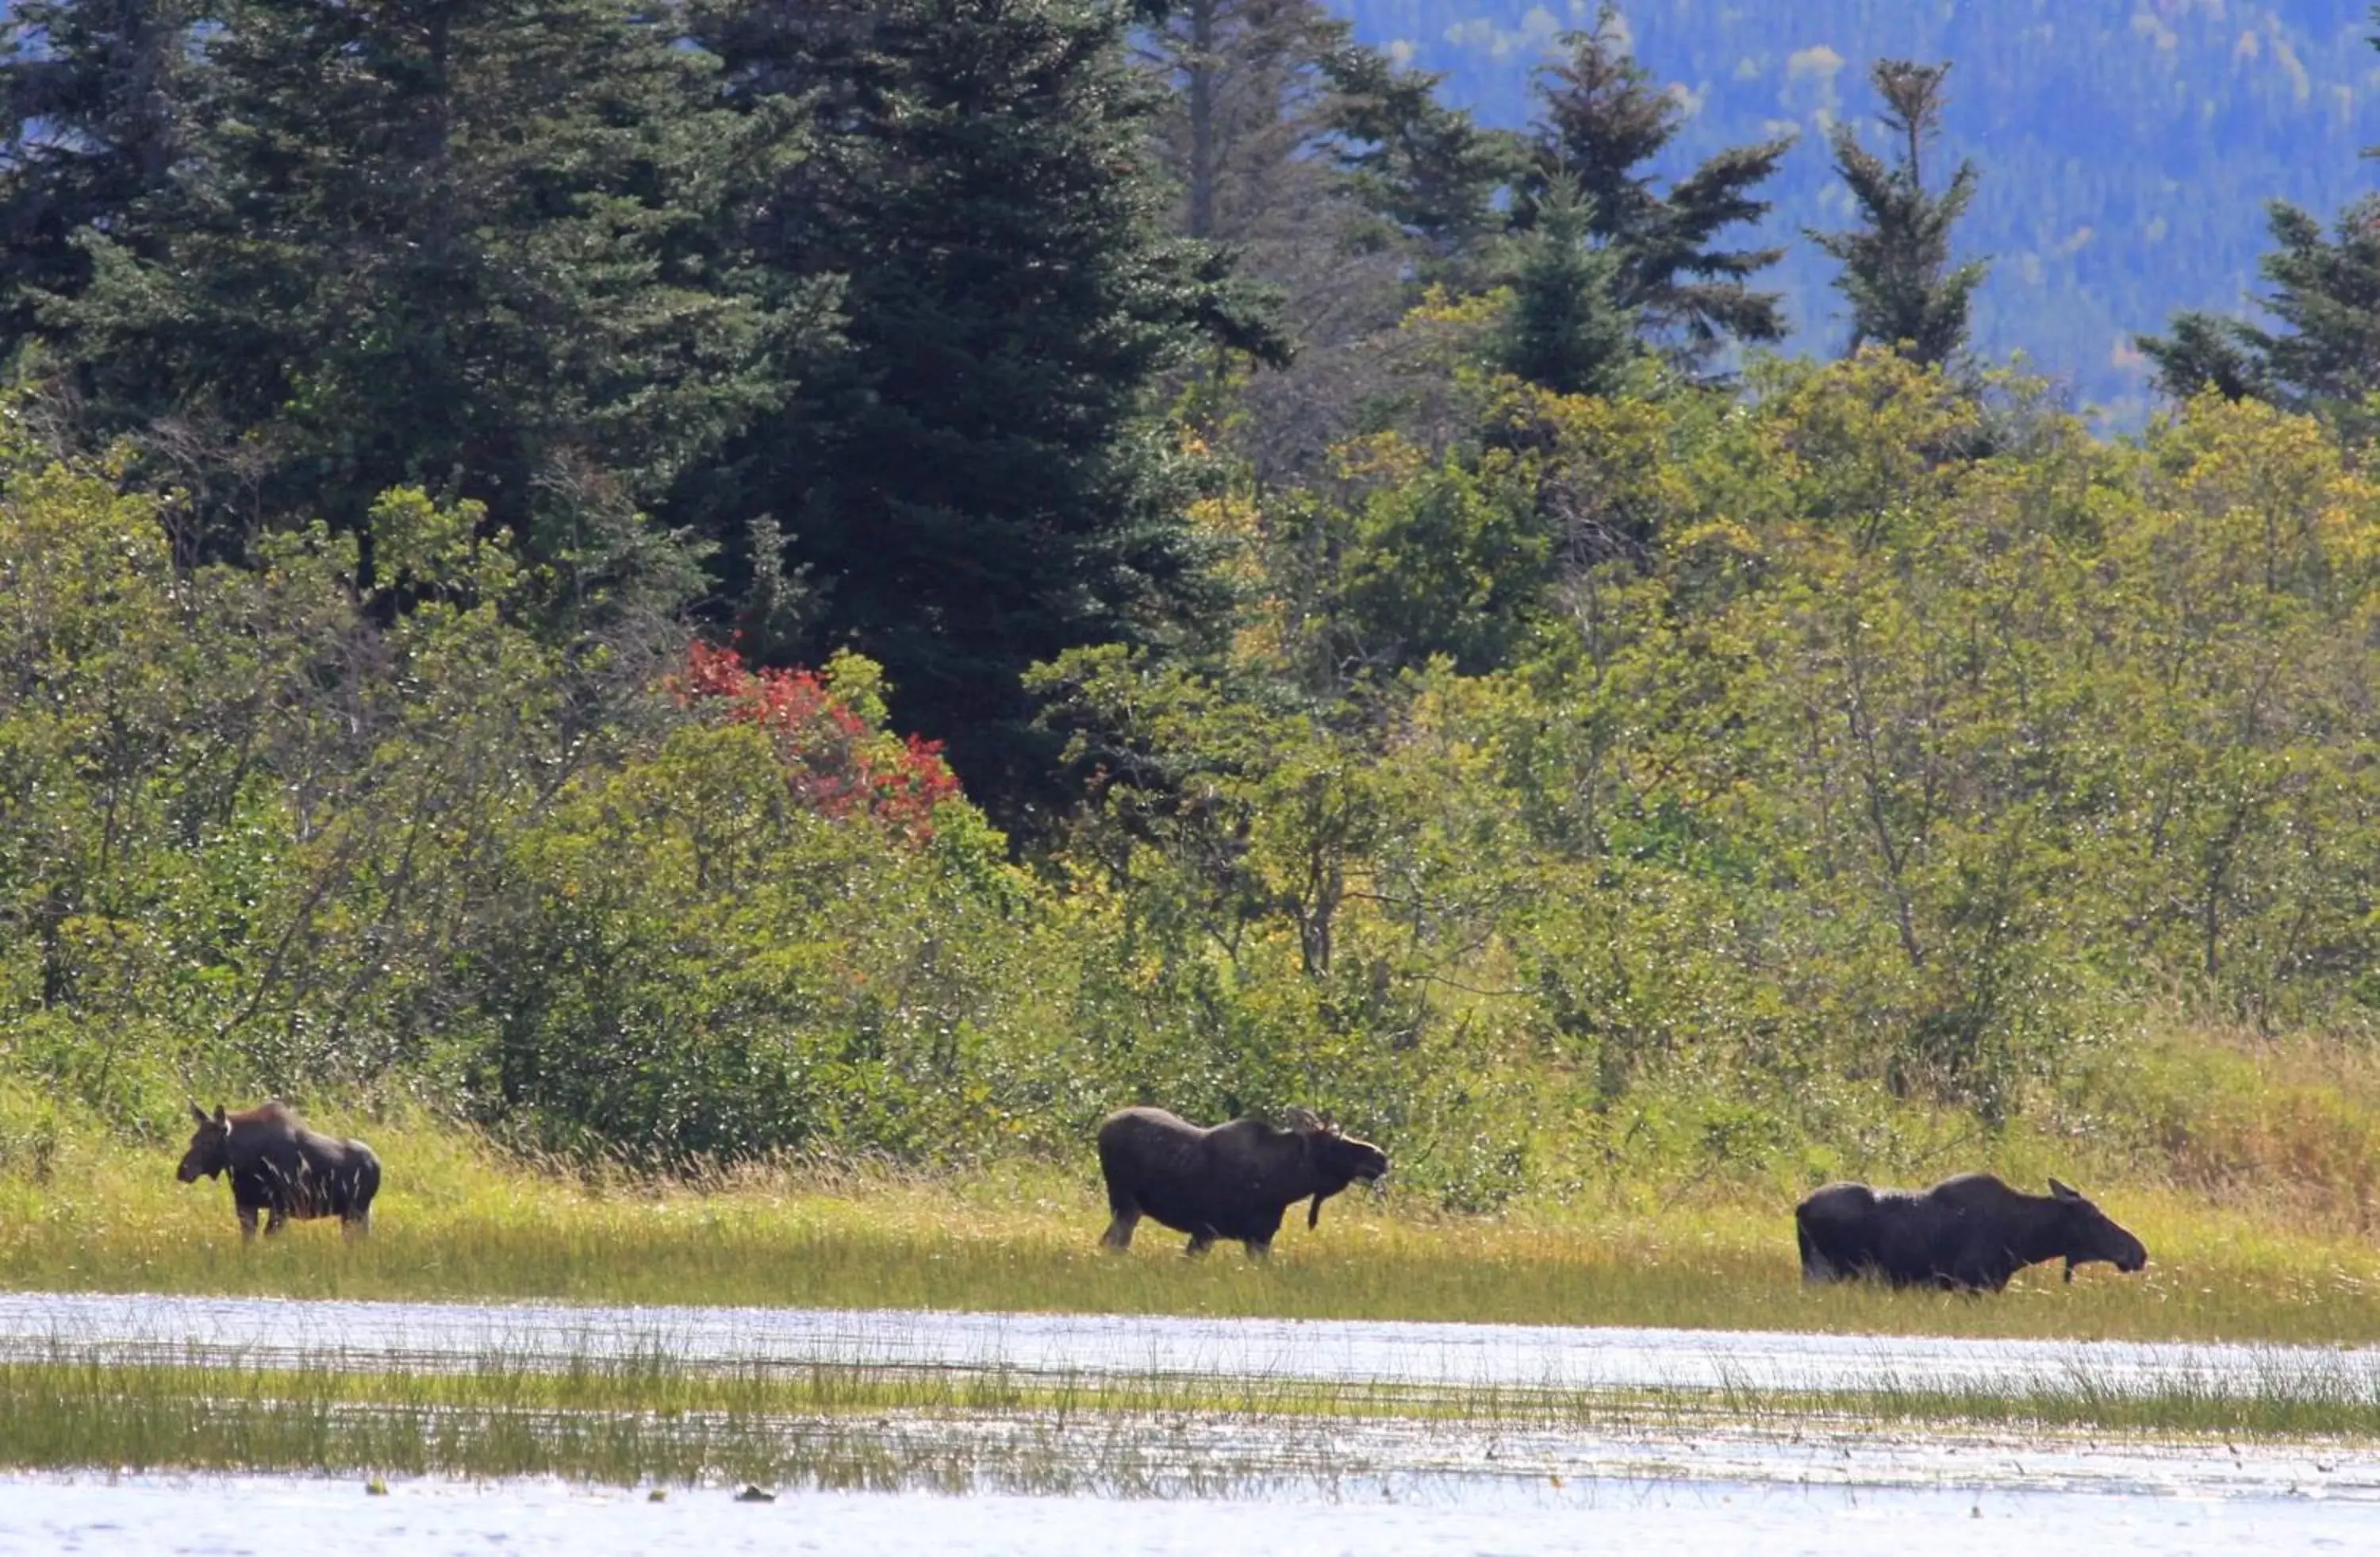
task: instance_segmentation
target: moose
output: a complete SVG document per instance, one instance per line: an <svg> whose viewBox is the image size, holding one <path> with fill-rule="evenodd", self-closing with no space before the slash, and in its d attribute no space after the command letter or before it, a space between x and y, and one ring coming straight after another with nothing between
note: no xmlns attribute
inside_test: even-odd
<svg viewBox="0 0 2380 1557"><path fill-rule="evenodd" d="M251 1109L227 1113L220 1103L212 1117L194 1101L188 1107L198 1125L176 1173L182 1184L227 1173L244 1240L255 1237L259 1210L267 1211L266 1235L278 1235L287 1220L338 1216L344 1236L354 1237L369 1233L371 1203L381 1184L381 1163L370 1149L359 1140L335 1138L308 1128L285 1104L274 1099Z"/></svg>
<svg viewBox="0 0 2380 1557"><path fill-rule="evenodd" d="M1241 1241L1252 1259L1266 1257L1289 1206L1310 1197L1308 1230L1317 1225L1323 1201L1358 1180L1374 1185L1388 1173L1389 1159L1377 1146L1345 1135L1338 1126L1304 1109L1291 1109L1287 1129L1250 1116L1206 1129L1155 1107L1130 1107L1110 1114L1098 1128L1097 1145L1112 1219L1101 1240L1105 1247L1127 1249L1142 1215L1190 1236L1185 1254L1201 1255L1219 1238Z"/></svg>
<svg viewBox="0 0 2380 1557"><path fill-rule="evenodd" d="M1993 1174L1971 1174L1950 1177L1925 1191L1878 1190L1856 1182L1832 1184L1811 1194L1795 1210L1797 1235L1804 1282L1815 1284L1873 1275L1896 1287L1926 1286L1966 1293L2000 1292L2021 1268L2063 1257L2068 1283L2077 1264L2104 1260L2129 1273L2143 1269L2149 1257L2141 1240L2107 1216L2092 1201L2053 1176L2046 1197L2016 1190Z"/></svg>

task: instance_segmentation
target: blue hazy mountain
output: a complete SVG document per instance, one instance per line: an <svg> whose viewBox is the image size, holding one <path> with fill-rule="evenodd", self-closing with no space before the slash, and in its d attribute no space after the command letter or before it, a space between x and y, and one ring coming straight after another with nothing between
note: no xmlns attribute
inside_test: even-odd
<svg viewBox="0 0 2380 1557"><path fill-rule="evenodd" d="M1846 330L1829 263L1800 233L1848 225L1850 213L1826 150L1826 128L1842 116L1873 130L1875 103L1866 70L1879 55L1954 62L1937 182L1964 155L1980 166L1982 190L1958 234L1961 253L1989 257L1993 274L1977 299L1975 344L1994 359L2017 350L2119 422L2135 421L2148 405L2145 368L2129 344L2183 307L2241 310L2266 245L2264 202L2287 198L2328 219L2374 181L2361 152L2380 139L2380 61L2367 0L1632 0L1621 7L1639 60L1692 111L1673 150L1678 169L1714 149L1794 129L1803 139L1773 186L1772 240L1794 245L1781 275L1804 350L1839 350ZM1516 128L1531 118L1530 79L1564 30L1592 25L1596 0L1334 0L1363 39L1446 77L1443 94L1489 123Z"/></svg>

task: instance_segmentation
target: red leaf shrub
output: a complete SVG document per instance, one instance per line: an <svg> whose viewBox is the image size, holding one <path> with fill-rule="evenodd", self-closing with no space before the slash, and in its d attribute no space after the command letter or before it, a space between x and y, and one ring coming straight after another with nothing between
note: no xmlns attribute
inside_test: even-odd
<svg viewBox="0 0 2380 1557"><path fill-rule="evenodd" d="M783 764L788 790L798 803L818 814L839 819L866 815L917 845L931 841L935 806L961 795L960 783L941 756L941 742L881 730L840 698L827 677L810 669L749 669L735 650L697 640L688 647L686 673L670 683L682 704L723 703L726 718L756 726L767 734Z"/></svg>

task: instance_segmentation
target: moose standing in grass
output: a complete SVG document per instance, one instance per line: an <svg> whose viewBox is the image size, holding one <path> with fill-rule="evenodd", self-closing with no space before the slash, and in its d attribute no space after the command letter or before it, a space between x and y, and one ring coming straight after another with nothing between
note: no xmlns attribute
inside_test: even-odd
<svg viewBox="0 0 2380 1557"><path fill-rule="evenodd" d="M360 1140L334 1138L306 1127L287 1106L276 1100L230 1114L219 1104L212 1118L194 1101L189 1107L198 1125L176 1174L183 1184L227 1173L244 1239L255 1236L259 1210L269 1213L264 1229L268 1235L279 1233L287 1220L338 1216L346 1237L369 1233L371 1203L380 1185L381 1166L376 1155Z"/></svg>
<svg viewBox="0 0 2380 1557"><path fill-rule="evenodd" d="M1318 1222L1322 1201L1357 1181L1375 1183L1389 1171L1387 1154L1302 1108L1291 1111L1288 1129L1251 1117L1204 1129L1160 1108L1132 1107L1110 1114L1098 1128L1097 1144L1112 1218L1101 1242L1112 1249L1127 1248L1142 1215L1191 1236L1185 1252L1196 1256L1221 1238L1242 1241L1251 1258L1265 1257L1290 1205L1310 1197L1309 1230Z"/></svg>
<svg viewBox="0 0 2380 1557"><path fill-rule="evenodd" d="M1897 1287L1921 1286L1972 1293L2000 1292L2020 1268L2062 1257L2069 1283L2077 1264L2103 1260L2128 1273L2142 1270L2149 1259L2143 1243L2076 1190L2052 1177L2048 1196L2020 1192L1991 1174L1972 1174L1954 1176L1925 1191L1878 1190L1863 1184L1839 1183L1813 1192L1796 1210L1797 1238L1805 1283L1817 1283L1873 1277Z"/></svg>

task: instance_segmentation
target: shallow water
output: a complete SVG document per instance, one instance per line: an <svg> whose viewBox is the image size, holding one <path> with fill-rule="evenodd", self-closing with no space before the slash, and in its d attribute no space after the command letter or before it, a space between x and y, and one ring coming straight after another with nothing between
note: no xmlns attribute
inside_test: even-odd
<svg viewBox="0 0 2380 1557"><path fill-rule="evenodd" d="M1310 1556L1448 1557L1470 1553L1693 1551L1850 1557L1924 1550L1933 1557L2004 1557L2011 1551L2078 1550L2099 1553L2365 1552L2380 1536L2380 1507L2319 1493L2209 1491L2182 1480L2171 1491L1985 1485L1802 1484L1720 1478L1640 1477L1387 1482L1327 1497L1131 1502L1029 1497L789 1493L770 1503L739 1502L724 1489L674 1489L658 1504L639 1491L591 1490L546 1482L399 1481L377 1498L354 1478L0 1478L0 1553L221 1553L337 1549L346 1557L502 1551L586 1557L651 1552L737 1553L935 1551L940 1557L1131 1552L1195 1554L1278 1549Z"/></svg>
<svg viewBox="0 0 2380 1557"><path fill-rule="evenodd" d="M1432 1386L1777 1392L1982 1386L2002 1391L2089 1380L2095 1389L2139 1392L2184 1384L2204 1392L2245 1393L2310 1379L2328 1389L2380 1396L2380 1351L2365 1348L2022 1340L1370 1321L795 1309L469 1305L107 1295L0 1294L0 1356L70 1353L131 1360L150 1356L382 1366L463 1365L497 1352L516 1362L646 1355L693 1364L839 1365L993 1369L1032 1373L1232 1376Z"/></svg>

